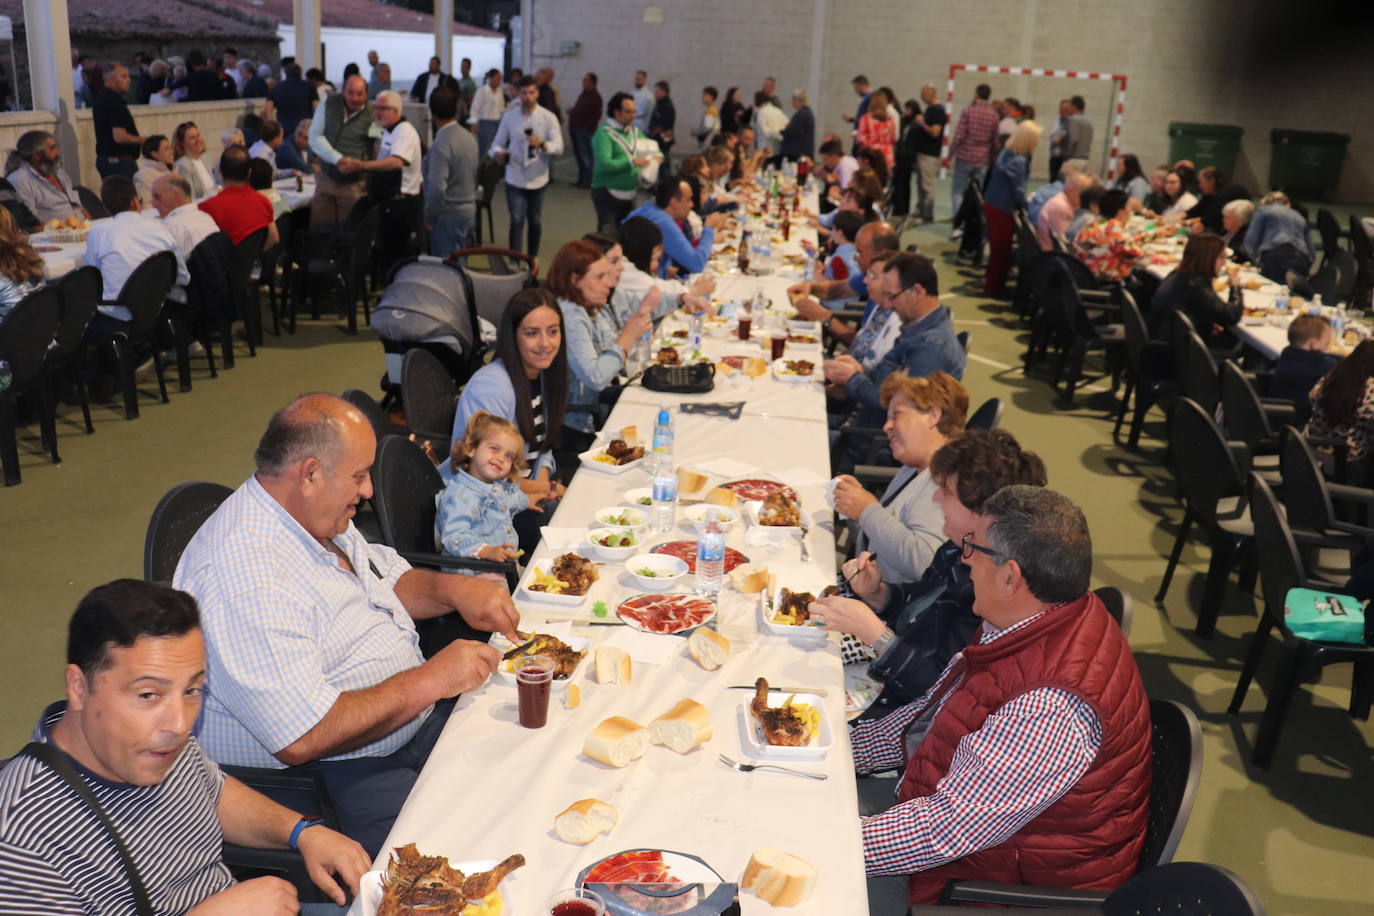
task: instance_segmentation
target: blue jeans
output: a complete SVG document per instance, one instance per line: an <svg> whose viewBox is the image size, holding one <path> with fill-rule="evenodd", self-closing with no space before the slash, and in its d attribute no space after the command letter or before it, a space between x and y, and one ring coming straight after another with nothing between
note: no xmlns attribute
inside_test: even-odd
<svg viewBox="0 0 1374 916"><path fill-rule="evenodd" d="M469 246L474 224L474 215L466 216L449 216L439 218L430 230L430 254L439 257L446 257L454 251Z"/></svg>
<svg viewBox="0 0 1374 916"><path fill-rule="evenodd" d="M487 158L489 149L496 134L499 124L499 120L479 120L477 127L477 135L479 155L479 163Z"/></svg>
<svg viewBox="0 0 1374 916"><path fill-rule="evenodd" d="M975 165L956 158L953 166L951 182L952 218L956 218L962 203L965 192L970 182L982 182L986 170L985 166Z"/></svg>
<svg viewBox="0 0 1374 916"><path fill-rule="evenodd" d="M593 132L576 129L571 129L571 137L578 168L578 183L589 185L593 177L594 157L592 149L592 142Z"/></svg>
<svg viewBox="0 0 1374 916"><path fill-rule="evenodd" d="M518 251L525 251L532 256L537 256L542 232L542 203L545 186L534 190L515 187L507 183L505 188L509 214L509 248ZM528 248L522 247L522 238L525 233L526 222L528 222Z"/></svg>

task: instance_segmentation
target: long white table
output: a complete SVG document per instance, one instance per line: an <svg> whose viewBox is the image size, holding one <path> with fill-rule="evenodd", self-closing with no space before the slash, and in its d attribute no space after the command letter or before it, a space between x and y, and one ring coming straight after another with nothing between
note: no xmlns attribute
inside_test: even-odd
<svg viewBox="0 0 1374 916"><path fill-rule="evenodd" d="M529 864L508 880L507 914L541 914L548 895L574 884L577 872L606 855L642 846L700 855L728 881L738 881L754 848L771 846L800 855L818 868L821 876L810 901L791 910L800 914L866 913L866 891L852 757L845 720L844 679L836 640L797 642L762 632L756 599L725 586L714 626L731 641L731 655L722 670L705 671L691 659L680 636L651 637L672 642L671 654L662 664L635 663L633 684L619 687L594 684L589 669L577 673L583 701L578 709L566 709L555 691L546 728L528 731L517 723L516 690L495 682L461 698L373 867L383 868L390 848L414 841L425 854L444 854L453 862L524 854ZM834 581L834 542L823 490L831 471L818 354L788 353L817 362L818 382L801 385L765 378L732 384L718 378L715 391L704 395L664 395L633 386L623 394L605 427L608 432L633 424L647 440L660 403L675 409L675 465L705 470L721 458L740 462L749 473L713 474L707 486L744 476L772 477L795 486L812 525L808 541L813 562L802 564L796 537L765 546L747 544L743 521L728 534L727 543L778 574L781 581L814 590ZM834 746L823 760L796 762L795 767L828 775L824 783L769 771L735 772L718 761L718 754L760 763L744 750L742 707L752 692L726 688L751 683L761 675L772 683L822 688ZM607 716L622 715L644 724L689 696L710 708L714 736L685 756L657 746L622 770L607 767L580 754L585 735ZM597 509L622 503L624 490L650 485L644 469L607 475L585 467L577 473L533 561L563 553L562 537L580 537ZM573 633L598 643L617 638L622 627L588 625L595 601L604 601L613 621L616 604L639 591L620 564L609 564L579 610L516 598L524 630L537 629L537 621L575 619ZM552 819L572 802L589 796L609 802L620 811L616 829L583 847L557 840ZM774 303L784 303L791 276L743 277L724 275L714 298L747 297L760 287ZM693 401L746 401L740 420L676 412L677 406ZM766 354L757 343L707 338L706 355ZM669 534L646 533L646 545L696 537L681 524ZM744 914L763 914L773 908L747 891L740 894Z"/></svg>
<svg viewBox="0 0 1374 916"><path fill-rule="evenodd" d="M84 265L86 242L60 243L53 240L45 230L33 234L30 239L44 261L44 276L46 280L53 281ZM313 177L304 178L302 191L297 192L294 178L275 181L276 188L291 210L297 210L309 206L314 196L315 181ZM151 208L141 211L147 218L157 218L157 212ZM43 248L56 248L56 251L44 251Z"/></svg>

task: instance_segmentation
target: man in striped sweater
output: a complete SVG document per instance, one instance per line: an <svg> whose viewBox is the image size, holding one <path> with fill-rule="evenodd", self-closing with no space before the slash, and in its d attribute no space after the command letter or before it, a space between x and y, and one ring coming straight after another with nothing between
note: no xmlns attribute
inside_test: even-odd
<svg viewBox="0 0 1374 916"><path fill-rule="evenodd" d="M354 894L370 860L357 842L274 802L223 772L201 750L191 731L199 713L205 682L206 659L197 606L189 594L127 578L95 589L82 599L69 625L66 699L47 708L34 731L34 740L57 750L56 762L84 784L127 848L135 879L101 815L49 764L26 750L0 770L0 913L89 914L124 916L146 911L137 903L136 882L144 887L151 913L276 914L339 912L346 899L336 875ZM222 860L223 841L247 846L299 850L311 877L336 904L298 906L295 888L279 878L266 876L237 884Z"/></svg>

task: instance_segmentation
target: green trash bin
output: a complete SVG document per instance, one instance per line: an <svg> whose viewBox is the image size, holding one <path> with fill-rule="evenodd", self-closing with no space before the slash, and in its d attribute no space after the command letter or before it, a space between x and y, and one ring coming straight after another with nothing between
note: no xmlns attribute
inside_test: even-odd
<svg viewBox="0 0 1374 916"><path fill-rule="evenodd" d="M1284 190L1292 196L1327 199L1334 197L1350 137L1345 134L1284 129L1275 129L1271 131L1272 153L1269 174L1269 188Z"/></svg>
<svg viewBox="0 0 1374 916"><path fill-rule="evenodd" d="M1170 139L1170 163L1186 160L1192 161L1198 170L1208 166L1215 166L1229 177L1234 175L1243 128L1231 125L1173 122L1167 126Z"/></svg>

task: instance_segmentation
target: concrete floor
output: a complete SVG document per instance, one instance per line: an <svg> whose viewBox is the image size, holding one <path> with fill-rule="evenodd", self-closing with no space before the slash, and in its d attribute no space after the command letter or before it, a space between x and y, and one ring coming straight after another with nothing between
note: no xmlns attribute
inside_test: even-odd
<svg viewBox="0 0 1374 916"><path fill-rule="evenodd" d="M1202 723L1206 759L1199 798L1177 858L1222 864L1248 879L1275 914L1367 914L1374 899L1374 871L1365 871L1374 855L1374 727L1346 716L1350 672L1332 669L1295 701L1272 768L1264 773L1247 764L1271 669L1264 666L1240 718L1224 714L1255 621L1250 600L1231 593L1215 637L1203 643L1191 634L1207 556L1204 546L1190 544L1164 609L1151 604L1180 515L1170 474L1160 465L1161 443L1147 435L1143 454L1129 453L1110 442L1113 399L1103 390L1086 392L1071 410L1058 407L1044 380L1024 377L1019 367L1026 336L1005 305L978 296L975 273L950 262L947 222L905 235L940 262L942 284L959 328L974 334L966 382L976 402L997 394L1009 400L1004 425L1047 460L1051 485L1082 503L1096 543L1095 584L1114 584L1135 596L1133 644L1150 695L1176 699L1195 709ZM145 397L142 419L126 423L116 403L96 407L96 435L83 435L73 410L59 429L64 464L54 467L39 450L36 427L21 441L24 483L0 492L0 675L8 700L0 710L0 748L19 748L44 704L60 696L66 619L89 588L120 576L139 577L148 514L164 491L183 480L209 480L235 486L250 473L252 449L271 412L299 392L375 389L382 366L382 350L366 331L349 338L337 320L305 321L295 337L270 338L260 353L214 381L198 371L194 391L164 405ZM549 191L545 209L545 258L592 225L591 201L563 179ZM505 239L504 206L498 203L497 239ZM1147 433L1161 433L1158 413Z"/></svg>

